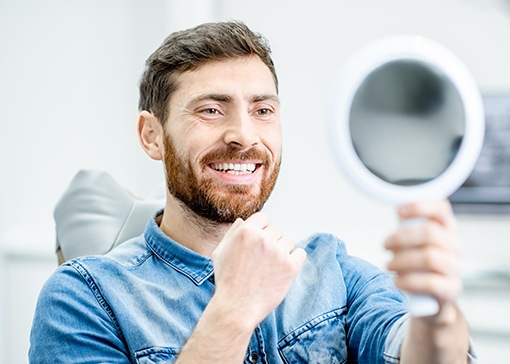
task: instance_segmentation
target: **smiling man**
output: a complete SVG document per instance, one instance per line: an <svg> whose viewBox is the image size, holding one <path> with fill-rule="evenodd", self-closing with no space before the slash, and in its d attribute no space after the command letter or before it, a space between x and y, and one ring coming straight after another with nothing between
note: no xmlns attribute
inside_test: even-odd
<svg viewBox="0 0 510 364"><path fill-rule="evenodd" d="M296 245L261 210L275 185L281 161L280 104L277 79L269 48L264 38L237 21L206 24L170 35L148 60L140 85L140 111L138 129L141 145L150 157L163 162L166 177L167 195L165 209L154 213L143 234L122 244L104 256L82 257L62 265L50 278L43 289L37 306L31 337L30 362L35 363L334 363L466 363L470 358L467 324L454 302L461 290L457 237L454 230L455 222L449 205L443 201L403 206L399 213L403 217L424 217L429 222L425 226L401 228L388 238L385 246L395 255L389 267L399 274L394 284L385 273L364 261L348 255L342 242L329 234L318 234ZM409 318L402 295L395 285L402 289L435 297L441 307L434 317Z"/></svg>
<svg viewBox="0 0 510 364"><path fill-rule="evenodd" d="M281 159L281 138L278 95L271 73L266 65L256 56L246 56L242 58L210 62L193 71L180 75L177 81L180 85L172 95L168 109L168 119L164 131L157 117L146 110L141 112L139 125L142 145L153 159L165 159L169 197L172 202L178 201L181 206L200 216L216 222L231 223L238 217L245 219L262 208L275 184Z"/></svg>

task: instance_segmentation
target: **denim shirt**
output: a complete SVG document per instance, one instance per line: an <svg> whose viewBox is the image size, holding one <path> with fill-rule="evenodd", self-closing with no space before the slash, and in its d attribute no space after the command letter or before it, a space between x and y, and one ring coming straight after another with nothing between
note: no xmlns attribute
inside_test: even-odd
<svg viewBox="0 0 510 364"><path fill-rule="evenodd" d="M31 334L30 363L174 363L215 291L213 264L211 260L188 249L167 237L152 218L149 222L143 235L125 242L106 255L78 258L63 265L50 277L41 291L36 310ZM302 243L309 256L282 303L254 329L246 354L244 363L397 363L407 316L403 297L386 274L367 262L347 254L344 244L333 235L317 234Z"/></svg>

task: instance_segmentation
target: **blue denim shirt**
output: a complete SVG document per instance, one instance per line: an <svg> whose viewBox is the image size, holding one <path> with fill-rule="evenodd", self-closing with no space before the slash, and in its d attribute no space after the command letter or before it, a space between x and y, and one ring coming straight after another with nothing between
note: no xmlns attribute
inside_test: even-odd
<svg viewBox="0 0 510 364"><path fill-rule="evenodd" d="M42 290L37 306L31 334L30 363L174 363L214 292L214 268L211 260L182 246L165 235L152 217L143 235L122 244L104 256L83 257L64 264L50 277ZM303 242L308 258L284 300L254 331L245 358L245 363L397 363L399 350L407 316L403 297L386 274L367 262L348 255L343 243L332 235L318 234Z"/></svg>

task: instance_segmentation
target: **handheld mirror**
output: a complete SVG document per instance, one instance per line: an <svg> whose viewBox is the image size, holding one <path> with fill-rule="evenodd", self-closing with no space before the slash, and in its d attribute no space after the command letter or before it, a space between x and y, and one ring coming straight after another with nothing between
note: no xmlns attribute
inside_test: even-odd
<svg viewBox="0 0 510 364"><path fill-rule="evenodd" d="M484 131L484 117L482 99L476 84L466 67L454 54L441 45L423 37L413 36L398 36L383 39L363 48L346 63L334 81L333 108L331 120L331 133L333 149L339 163L348 178L365 193L381 201L397 205L420 200L446 198L466 180L473 168L483 143ZM409 309L413 316L429 316L438 312L438 303L430 297L409 294Z"/></svg>

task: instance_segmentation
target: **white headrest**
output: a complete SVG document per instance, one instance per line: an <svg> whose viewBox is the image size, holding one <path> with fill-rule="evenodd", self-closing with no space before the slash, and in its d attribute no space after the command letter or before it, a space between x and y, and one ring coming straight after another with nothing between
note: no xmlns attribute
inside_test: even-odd
<svg viewBox="0 0 510 364"><path fill-rule="evenodd" d="M90 170L81 170L76 175L54 209L54 217L56 225L57 249L61 249L64 260L86 255L99 255L107 253L115 246L143 232L150 217L158 210L163 208L165 203L164 198L143 200L135 197L128 192L121 186L106 172Z"/></svg>

